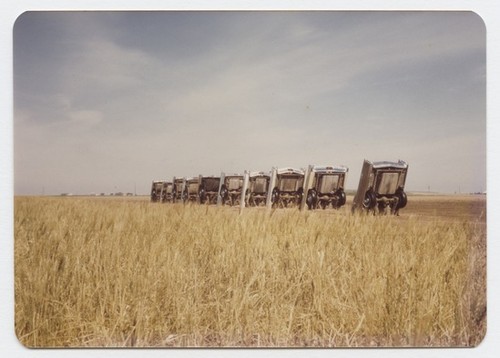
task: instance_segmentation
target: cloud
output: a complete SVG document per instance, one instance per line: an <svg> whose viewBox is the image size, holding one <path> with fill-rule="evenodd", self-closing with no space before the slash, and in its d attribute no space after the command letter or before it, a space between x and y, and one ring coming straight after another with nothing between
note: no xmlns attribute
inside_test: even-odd
<svg viewBox="0 0 500 358"><path fill-rule="evenodd" d="M73 127L73 126L80 127L92 127L99 124L102 121L103 117L102 113L98 111L88 110L79 110L81 111L76 111L68 113L70 120L68 124Z"/></svg>

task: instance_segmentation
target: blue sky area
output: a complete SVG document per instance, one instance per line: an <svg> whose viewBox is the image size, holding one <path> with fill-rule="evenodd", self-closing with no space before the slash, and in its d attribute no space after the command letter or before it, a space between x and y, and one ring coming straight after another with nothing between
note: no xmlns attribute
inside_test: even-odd
<svg viewBox="0 0 500 358"><path fill-rule="evenodd" d="M170 179L174 176L213 175L251 170L269 171L273 166L305 167L309 164L341 164L350 167L346 188L356 189L363 160L405 160L410 163L406 191L473 192L486 190L486 33L482 19L472 12L291 12L230 12L226 11L152 12L26 12L19 17L14 28L14 178L16 195L74 193L127 192L148 193L153 179Z"/></svg>

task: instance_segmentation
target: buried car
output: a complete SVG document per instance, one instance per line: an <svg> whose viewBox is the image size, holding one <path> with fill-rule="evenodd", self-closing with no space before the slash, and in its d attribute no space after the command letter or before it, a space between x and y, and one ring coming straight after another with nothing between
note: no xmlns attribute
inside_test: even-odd
<svg viewBox="0 0 500 358"><path fill-rule="evenodd" d="M220 187L220 177L208 176L199 176L199 186L198 190L200 203L203 204L205 203L210 204L217 204L217 197L219 193Z"/></svg>
<svg viewBox="0 0 500 358"><path fill-rule="evenodd" d="M164 181L159 180L155 180L152 182L151 195L151 202L160 202L162 199L162 193L163 189Z"/></svg>
<svg viewBox="0 0 500 358"><path fill-rule="evenodd" d="M249 181L246 198L247 202L249 206L256 206L265 205L266 203L270 182L270 174L262 172L250 172L249 177Z"/></svg>
<svg viewBox="0 0 500 358"><path fill-rule="evenodd" d="M199 198L200 186L200 177L196 176L198 177L191 177L186 179L186 182L184 191L184 195L185 201L192 202L199 202L200 196Z"/></svg>
<svg viewBox="0 0 500 358"><path fill-rule="evenodd" d="M173 202L174 199L172 193L173 195L173 191L174 185L171 183L173 182L165 181L167 182L163 182L163 186L161 194L161 202L164 203L169 203Z"/></svg>
<svg viewBox="0 0 500 358"><path fill-rule="evenodd" d="M185 190L186 182L185 178L178 178L174 177L173 179L172 196L173 202L183 202L186 200L185 195Z"/></svg>
<svg viewBox="0 0 500 358"><path fill-rule="evenodd" d="M231 175L225 175L221 186L220 193L221 201L222 205L228 204L231 206L239 204L241 199L244 178L243 175L235 174Z"/></svg>
<svg viewBox="0 0 500 358"><path fill-rule="evenodd" d="M328 205L332 205L332 207L338 209L346 203L346 195L344 190L345 180L348 170L348 168L344 166L313 166L310 171L311 179L307 182L311 183L307 191L306 203L309 209L315 209L319 207L325 209Z"/></svg>
<svg viewBox="0 0 500 358"><path fill-rule="evenodd" d="M281 168L276 171L275 187L273 188L271 196L271 202L273 207L286 207L290 204L300 205L303 195L304 171L300 169L288 168Z"/></svg>
<svg viewBox="0 0 500 358"><path fill-rule="evenodd" d="M374 211L377 206L379 213L386 213L387 208L390 208L390 212L395 215L399 215L399 210L405 207L407 203L407 196L404 189L408 168L408 164L404 161L393 162L387 161L372 162L364 160L357 192L355 195L352 208L353 211L357 210Z"/></svg>

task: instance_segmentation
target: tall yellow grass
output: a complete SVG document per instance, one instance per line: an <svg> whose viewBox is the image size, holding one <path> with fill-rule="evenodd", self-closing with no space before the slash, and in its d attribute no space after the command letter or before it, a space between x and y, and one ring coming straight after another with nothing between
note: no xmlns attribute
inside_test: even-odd
<svg viewBox="0 0 500 358"><path fill-rule="evenodd" d="M485 234L483 228L467 222L420 221L416 218L380 217L350 214L347 210L323 212L301 212L291 209L268 212L258 209L246 210L241 216L232 208L154 204L144 201L72 198L22 198L15 199L15 329L20 342L30 347L95 346L472 346L478 344L484 334L485 289L477 289L476 275L485 267L479 267L477 244Z"/></svg>

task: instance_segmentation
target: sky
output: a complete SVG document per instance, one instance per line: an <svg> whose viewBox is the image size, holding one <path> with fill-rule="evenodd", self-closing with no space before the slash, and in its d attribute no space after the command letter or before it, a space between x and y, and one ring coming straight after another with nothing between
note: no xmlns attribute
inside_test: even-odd
<svg viewBox="0 0 500 358"><path fill-rule="evenodd" d="M482 19L473 12L412 12L258 11L236 12L225 11L107 12L42 12L23 12L14 25L14 194L19 195L44 195L122 192L149 193L152 179L170 179L174 176L215 175L251 170L268 171L274 166L304 168L311 164L349 166L346 189L356 189L364 158L373 161L403 159L409 163L406 191L427 191L449 193L486 191L486 31Z"/></svg>

